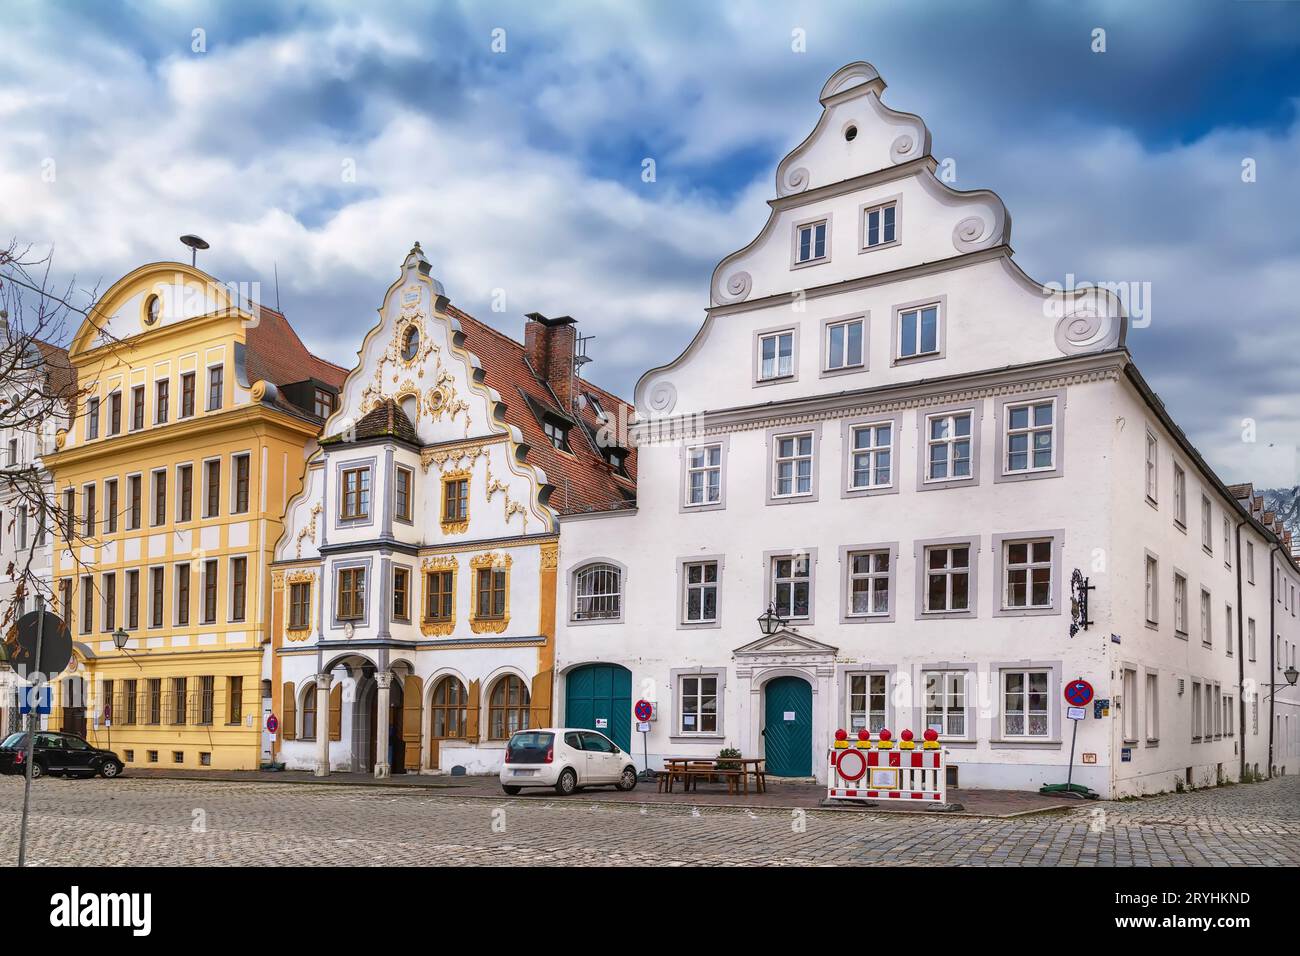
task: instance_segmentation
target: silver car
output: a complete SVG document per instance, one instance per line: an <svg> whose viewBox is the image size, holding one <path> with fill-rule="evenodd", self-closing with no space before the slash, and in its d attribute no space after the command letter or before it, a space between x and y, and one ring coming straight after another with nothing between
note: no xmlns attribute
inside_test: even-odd
<svg viewBox="0 0 1300 956"><path fill-rule="evenodd" d="M579 728L540 728L516 732L509 740L499 780L505 793L514 796L526 787L553 787L560 795L567 795L587 786L612 785L625 792L634 789L637 782L637 772L632 757L600 732Z"/></svg>

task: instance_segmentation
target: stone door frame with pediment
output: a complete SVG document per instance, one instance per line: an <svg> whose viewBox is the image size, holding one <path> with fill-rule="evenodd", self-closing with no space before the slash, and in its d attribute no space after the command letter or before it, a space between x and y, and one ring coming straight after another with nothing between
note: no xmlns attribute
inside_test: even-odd
<svg viewBox="0 0 1300 956"><path fill-rule="evenodd" d="M812 687L812 766L816 781L824 784L826 780L824 752L830 738L830 709L835 706L835 665L839 649L787 628L733 650L741 714L739 747L744 755L765 756L762 727L765 704L763 688L774 678L792 676L806 680Z"/></svg>

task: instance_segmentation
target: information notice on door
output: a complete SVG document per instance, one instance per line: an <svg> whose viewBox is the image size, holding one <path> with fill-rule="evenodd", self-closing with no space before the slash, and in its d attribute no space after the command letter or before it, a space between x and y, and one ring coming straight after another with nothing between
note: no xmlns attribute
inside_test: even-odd
<svg viewBox="0 0 1300 956"><path fill-rule="evenodd" d="M796 721L796 713L793 711L785 711L783 717L784 721L791 722Z"/></svg>

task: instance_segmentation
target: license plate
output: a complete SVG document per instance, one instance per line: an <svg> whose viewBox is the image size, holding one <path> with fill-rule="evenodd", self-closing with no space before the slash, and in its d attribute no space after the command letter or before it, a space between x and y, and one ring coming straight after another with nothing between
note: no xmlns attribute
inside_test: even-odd
<svg viewBox="0 0 1300 956"><path fill-rule="evenodd" d="M511 772L515 776L532 776L536 775L538 771L534 769L515 769Z"/></svg>

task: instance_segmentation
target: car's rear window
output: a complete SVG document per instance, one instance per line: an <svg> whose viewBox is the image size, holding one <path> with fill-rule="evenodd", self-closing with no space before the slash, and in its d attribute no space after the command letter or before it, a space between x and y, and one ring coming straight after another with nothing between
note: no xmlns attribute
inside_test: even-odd
<svg viewBox="0 0 1300 956"><path fill-rule="evenodd" d="M0 749L16 749L25 743L26 734L21 732L17 732L9 735L0 745Z"/></svg>
<svg viewBox="0 0 1300 956"><path fill-rule="evenodd" d="M553 746L555 734L539 732L520 732L512 736L508 744L509 757L511 762L519 763L544 762L547 753Z"/></svg>

